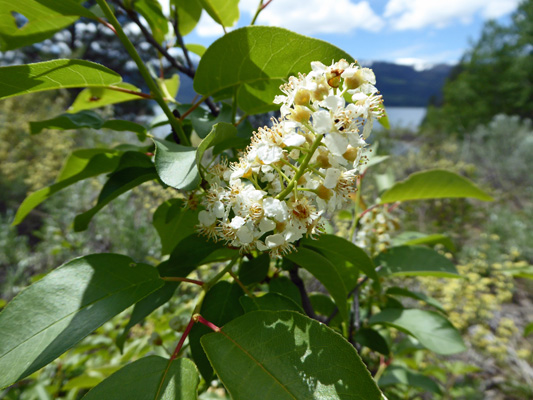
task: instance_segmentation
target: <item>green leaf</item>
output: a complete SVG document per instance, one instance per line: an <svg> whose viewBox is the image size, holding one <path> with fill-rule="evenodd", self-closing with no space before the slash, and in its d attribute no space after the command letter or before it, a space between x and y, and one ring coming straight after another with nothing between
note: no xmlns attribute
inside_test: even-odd
<svg viewBox="0 0 533 400"><path fill-rule="evenodd" d="M441 390L438 384L428 377L402 366L396 365L391 365L386 369L384 374L380 379L378 383L380 387L382 387L397 384L404 384L411 388L416 387L432 393L441 394Z"/></svg>
<svg viewBox="0 0 533 400"><path fill-rule="evenodd" d="M111 171L117 167L121 153L114 150L96 149L83 149L74 151L67 159L59 175L55 184L32 193L20 205L14 218L13 225L19 224L31 211L48 198L59 191L81 180Z"/></svg>
<svg viewBox="0 0 533 400"><path fill-rule="evenodd" d="M78 60L59 59L55 60L31 64L2 67L0 67L0 100L11 97L26 94L49 90L72 88L118 85L121 81L121 77L113 71L99 64L90 61Z"/></svg>
<svg viewBox="0 0 533 400"><path fill-rule="evenodd" d="M364 273L374 281L379 288L379 279L375 269L375 265L363 249L361 249L351 242L341 237L335 235L323 234L316 240L308 239L304 239L300 242L303 246L326 251L337 254L337 256L346 260L356 268ZM352 279L346 279L351 272L347 271L341 275L343 275L348 291L352 290L357 282Z"/></svg>
<svg viewBox="0 0 533 400"><path fill-rule="evenodd" d="M386 294L389 295L407 297L418 300L420 300L444 313L446 313L441 303L437 300L429 296L424 293L415 291L411 291L400 287L391 287L387 289Z"/></svg>
<svg viewBox="0 0 533 400"><path fill-rule="evenodd" d="M145 18L149 25L153 36L156 41L161 44L164 40L166 35L169 31L168 26L168 22L162 11L162 8L160 2L156 0L136 0L133 3L134 8Z"/></svg>
<svg viewBox="0 0 533 400"><path fill-rule="evenodd" d="M529 336L532 332L533 334L533 322L530 322L524 329L523 337Z"/></svg>
<svg viewBox="0 0 533 400"><path fill-rule="evenodd" d="M348 319L347 299L348 293L344 284L343 279L336 266L323 256L315 251L304 247L299 247L297 252L289 253L285 258L310 272L312 275L322 283L334 299L340 314L346 322Z"/></svg>
<svg viewBox="0 0 533 400"><path fill-rule="evenodd" d="M181 241L179 246L176 246L170 255L169 259L158 266L161 276L168 277L185 277L196 268L204 264L212 262L231 259L240 254L237 250L229 249L220 242L209 241L204 237L192 234ZM218 257L220 255L223 257Z"/></svg>
<svg viewBox="0 0 533 400"><path fill-rule="evenodd" d="M186 48L191 52L201 57L203 56L206 50L205 46L198 44L186 44Z"/></svg>
<svg viewBox="0 0 533 400"><path fill-rule="evenodd" d="M300 306L302 306L301 296L299 290L295 284L291 280L285 276L280 276L269 281L269 293L278 293L283 295L289 298L293 301Z"/></svg>
<svg viewBox="0 0 533 400"><path fill-rule="evenodd" d="M198 224L198 210L193 210L189 208L185 208L183 200L177 199L172 199L164 202L158 207L153 216L153 224L160 238L162 247L162 255L170 254L179 242L186 237L196 232L195 226Z"/></svg>
<svg viewBox="0 0 533 400"><path fill-rule="evenodd" d="M145 264L137 264L128 257L114 254L96 254L73 260L58 268L24 290L0 313L0 371L0 388L5 387L33 373L59 356L108 320L143 298L163 285L155 268Z"/></svg>
<svg viewBox="0 0 533 400"><path fill-rule="evenodd" d="M374 264L383 266L379 273L380 276L400 275L403 276L430 276L450 278L459 278L460 276L454 264L449 260L434 250L423 246L401 246L390 248L379 254L374 260Z"/></svg>
<svg viewBox="0 0 533 400"><path fill-rule="evenodd" d="M85 110L74 114L70 113L63 114L57 117L47 120L29 122L31 134L37 134L46 129L53 129L66 130L86 128L99 129L104 128L119 131L131 131L137 133L140 139L146 136L146 130L143 126L133 122L125 120L110 120L106 121L98 114L89 110Z"/></svg>
<svg viewBox="0 0 533 400"><path fill-rule="evenodd" d="M369 328L362 328L357 331L355 337L355 342L359 344L386 356L390 356L390 349L388 344L384 337L377 331L373 329Z"/></svg>
<svg viewBox="0 0 533 400"><path fill-rule="evenodd" d="M316 399L332 400L336 399L380 400L382 395L353 346L325 325L292 311L256 311L247 313L225 325L220 332L208 334L202 338L201 342L215 370L234 400L253 400ZM226 367L229 359L232 363L232 368Z"/></svg>
<svg viewBox="0 0 533 400"><path fill-rule="evenodd" d="M100 85L99 87L92 87L81 91L67 111L71 113L79 112L80 111L102 107L108 105L120 103L135 100L139 100L144 99L137 95L111 89ZM117 83L112 85L113 87L130 90L136 92L140 92L142 90L133 85L128 83Z"/></svg>
<svg viewBox="0 0 533 400"><path fill-rule="evenodd" d="M197 389L199 382L198 372L193 362L185 358L174 359L169 366L169 360L159 356L151 355L137 360L127 365L103 381L87 393L82 399L87 400L116 400L118 396L124 399L147 400L161 399L184 400L192 400L197 399Z"/></svg>
<svg viewBox="0 0 533 400"><path fill-rule="evenodd" d="M245 285L249 285L254 283L258 283L264 280L268 273L270 265L270 256L266 253L264 253L256 257L255 257L250 259L241 263L238 276L240 281Z"/></svg>
<svg viewBox="0 0 533 400"><path fill-rule="evenodd" d="M161 277L186 277L194 270L204 263L205 260L224 247L220 243L208 242L203 238L193 234L180 241L180 246L175 247L168 260L159 264L157 268ZM122 350L129 331L132 327L143 320L155 310L170 300L179 284L179 282L167 282L161 288L155 291L137 303L135 305L128 323L121 334L117 337L116 342L117 346Z"/></svg>
<svg viewBox="0 0 533 400"><path fill-rule="evenodd" d="M236 137L237 131L233 124L222 122L220 122L213 126L211 131L202 141L198 146L196 154L196 159L197 167L203 178L203 173L201 169L201 162L206 150L212 147L220 144L227 140L232 139Z"/></svg>
<svg viewBox="0 0 533 400"><path fill-rule="evenodd" d="M191 113L189 117L192 123L192 126L194 130L200 138L205 138L213 130L213 126L218 123L223 122L227 123L231 123L232 119L232 107L224 103L223 102L219 115L215 117L207 110L200 108L198 108Z"/></svg>
<svg viewBox="0 0 533 400"><path fill-rule="evenodd" d="M157 78L157 82L165 97L173 99L177 96L180 85L180 78L178 74L174 74L171 78L165 79Z"/></svg>
<svg viewBox="0 0 533 400"><path fill-rule="evenodd" d="M405 309L393 308L391 309L385 309L371 317L369 321L369 325L379 324L393 327L410 334L420 341L420 343L430 350L438 354L446 355L458 353L466 350L460 334L446 318L437 312L414 309Z"/></svg>
<svg viewBox="0 0 533 400"><path fill-rule="evenodd" d="M127 152L122 155L118 168L109 176L107 181L104 185L100 193L95 206L82 214L77 215L74 221L74 231L79 232L87 229L90 221L96 213L113 200L122 194L143 183L158 178L155 169L149 157L143 153L137 152Z"/></svg>
<svg viewBox="0 0 533 400"><path fill-rule="evenodd" d="M164 140L153 138L156 147L155 156L155 166L158 174L162 181L166 184L177 189L192 190L198 185L200 178L196 161L196 148L192 147L184 146Z"/></svg>
<svg viewBox="0 0 533 400"><path fill-rule="evenodd" d="M199 0L170 0L171 7L177 7L178 23L179 31L182 36L189 34L195 27L200 19L202 11L202 6ZM186 45L188 49L190 46L201 46L199 45ZM171 18L174 18L174 15L171 9ZM191 51L196 53L194 50L190 49Z"/></svg>
<svg viewBox="0 0 533 400"><path fill-rule="evenodd" d="M452 241L448 236L440 234L436 234L428 235L422 233L416 232L403 232L397 236L393 238L392 242L394 246L407 245L427 245L432 246L437 244L441 244L449 250L453 252L456 251L455 247Z"/></svg>
<svg viewBox="0 0 533 400"><path fill-rule="evenodd" d="M65 28L75 22L81 16L93 19L98 19L91 11L80 5L80 1L66 0L57 1L53 0L20 0L16 1L6 0L0 0L0 40L0 51L4 52L33 44L44 40L51 37L57 32ZM20 14L28 20L22 27L18 27L13 12Z"/></svg>
<svg viewBox="0 0 533 400"><path fill-rule="evenodd" d="M475 198L484 201L493 201L493 198L469 180L455 173L445 170L434 169L436 170L423 171L411 174L406 180L397 183L385 192L381 197L381 204L390 203L398 201L445 198Z"/></svg>
<svg viewBox="0 0 533 400"><path fill-rule="evenodd" d="M39 121L33 121L29 123L31 134L37 134L46 129L55 129L64 130L84 128L100 129L105 121L101 116L91 111L83 111L75 114L63 114L57 117L51 119Z"/></svg>
<svg viewBox="0 0 533 400"><path fill-rule="evenodd" d="M334 60L345 59L350 62L354 61L347 53L326 42L300 35L282 28L258 26L249 26L232 31L216 41L207 49L198 66L194 81L194 88L197 93L204 95L211 95L224 91L226 97L231 97L237 89L237 105L246 113L250 115L278 109L278 105L273 104L274 95L281 94L278 87L287 80L290 75L295 75L299 72L306 73L311 71L311 61L320 61L328 65Z"/></svg>
<svg viewBox="0 0 533 400"><path fill-rule="evenodd" d="M300 306L288 297L278 293L267 293L261 296L255 297L242 296L240 299L240 303L245 312L258 311L256 310L279 311L287 310L299 312L305 315L305 313L301 306Z"/></svg>
<svg viewBox="0 0 533 400"><path fill-rule="evenodd" d="M239 301L239 299L244 293L236 283L232 284L226 281L220 281L211 288L206 294L201 307L200 314L207 320L218 326L222 326L244 313ZM192 328L189 335L189 340L191 352L193 358L204 379L208 382L212 379L213 371L209 362L200 343L201 337L212 331L204 325L200 324L195 324Z"/></svg>
<svg viewBox="0 0 533 400"><path fill-rule="evenodd" d="M211 17L215 21L219 24L225 27L231 27L238 21L239 17L239 7L238 9L239 0L199 0L205 10Z"/></svg>

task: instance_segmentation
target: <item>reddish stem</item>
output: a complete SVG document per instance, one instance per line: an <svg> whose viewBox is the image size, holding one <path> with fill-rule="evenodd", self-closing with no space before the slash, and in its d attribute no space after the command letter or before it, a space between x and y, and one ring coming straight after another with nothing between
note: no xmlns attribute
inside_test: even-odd
<svg viewBox="0 0 533 400"><path fill-rule="evenodd" d="M194 324L196 322L193 316L190 320L185 330L176 347L170 359L170 361L172 361L177 358L178 355L182 348L183 344Z"/></svg>
<svg viewBox="0 0 533 400"><path fill-rule="evenodd" d="M185 282L192 283L197 285L202 286L206 283L205 282L197 280L180 277L163 277L162 279L166 281L170 281Z"/></svg>
<svg viewBox="0 0 533 400"><path fill-rule="evenodd" d="M198 102L192 105L190 109L185 112L179 119L181 121L182 121L199 106L206 100L207 100L207 97L202 97Z"/></svg>
<svg viewBox="0 0 533 400"><path fill-rule="evenodd" d="M192 319L196 319L196 321L201 323L213 330L215 332L220 332L221 328L218 327L212 323L203 318L200 314L195 314Z"/></svg>
<svg viewBox="0 0 533 400"><path fill-rule="evenodd" d="M104 25L113 31L116 36L117 34L117 33L114 27L109 23L103 19L102 18L98 18L97 20Z"/></svg>

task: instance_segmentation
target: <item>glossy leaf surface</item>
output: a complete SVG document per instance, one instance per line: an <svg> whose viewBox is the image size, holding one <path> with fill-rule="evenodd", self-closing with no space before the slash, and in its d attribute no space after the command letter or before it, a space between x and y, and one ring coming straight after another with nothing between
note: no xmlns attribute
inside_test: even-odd
<svg viewBox="0 0 533 400"><path fill-rule="evenodd" d="M325 326L296 312L288 311L256 311L245 314L225 325L220 332L208 334L202 338L202 345L221 380L235 400L255 400L314 399L333 400L337 399L380 400L382 395L353 346L332 330ZM227 368L227 361L232 359L232 368Z"/></svg>
<svg viewBox="0 0 533 400"><path fill-rule="evenodd" d="M0 314L0 371L0 387L4 387L31 374L56 358L105 322L163 285L155 268L145 264L136 264L129 257L113 254L96 254L73 260L56 269L20 293Z"/></svg>
<svg viewBox="0 0 533 400"><path fill-rule="evenodd" d="M197 387L199 383L199 377L198 372L193 362L185 358L176 359L169 365L169 359L152 355L137 360L127 365L103 381L87 393L82 399L87 400L116 400L118 396L124 399L147 400L197 400Z"/></svg>
<svg viewBox="0 0 533 400"><path fill-rule="evenodd" d="M89 61L70 59L60 59L31 64L2 67L0 67L0 100L9 97L32 93L49 90L59 89L114 85L120 83L122 79L117 73L99 64Z"/></svg>
<svg viewBox="0 0 533 400"><path fill-rule="evenodd" d="M96 16L88 9L79 4L81 1L69 0L19 0L15 1L9 0L0 0L0 51L7 51L37 43L51 37L57 32L65 28L73 23L81 16L89 18L96 19ZM16 18L13 12L21 15L27 20L22 27L18 28Z"/></svg>
<svg viewBox="0 0 533 400"><path fill-rule="evenodd" d="M280 107L272 103L274 96L281 93L279 87L289 76L310 71L312 61L321 61L330 66L332 59L337 61L343 58L349 61L354 61L347 53L326 42L300 35L282 28L253 26L234 30L216 41L207 49L200 62L194 81L194 90L203 95L211 95L224 91L224 97L230 97L236 92L238 106L247 114L263 113Z"/></svg>
<svg viewBox="0 0 533 400"><path fill-rule="evenodd" d="M197 186L200 180L196 159L196 148L180 145L172 142L153 138L156 147L155 158L155 165L158 174L162 181L166 184L177 189L191 190Z"/></svg>

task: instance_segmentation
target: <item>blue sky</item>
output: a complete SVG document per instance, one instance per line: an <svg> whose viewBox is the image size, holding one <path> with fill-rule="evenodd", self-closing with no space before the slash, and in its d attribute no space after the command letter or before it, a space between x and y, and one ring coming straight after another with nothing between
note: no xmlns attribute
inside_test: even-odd
<svg viewBox="0 0 533 400"><path fill-rule="evenodd" d="M281 26L302 34L325 40L343 49L359 60L381 60L415 65L422 67L427 64L442 63L452 64L458 61L470 42L478 38L484 22L490 18L505 22L516 8L520 0L330 0L273 0L260 16L256 24ZM185 40L189 43L198 43L207 46L223 33L221 28L204 13L198 26ZM241 17L236 27L248 25L256 8L259 0L240 0Z"/></svg>

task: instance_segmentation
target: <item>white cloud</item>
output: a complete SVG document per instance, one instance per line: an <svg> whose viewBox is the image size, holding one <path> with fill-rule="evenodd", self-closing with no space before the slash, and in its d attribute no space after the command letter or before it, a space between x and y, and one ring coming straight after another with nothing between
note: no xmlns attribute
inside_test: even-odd
<svg viewBox="0 0 533 400"><path fill-rule="evenodd" d="M330 2L323 0L273 0L261 13L256 23L260 25L270 25L283 27L302 34L311 35L321 33L331 33L344 34L357 29L361 29L369 31L379 31L384 25L383 21L371 8L368 1L338 0ZM241 0L240 8L251 16L255 14L258 2L257 0Z"/></svg>
<svg viewBox="0 0 533 400"><path fill-rule="evenodd" d="M479 14L485 18L498 18L514 10L521 0L389 0L385 8L384 17L388 19L390 26L397 30L420 29L429 26L441 28L453 22L458 20L464 23L470 22L474 16Z"/></svg>

